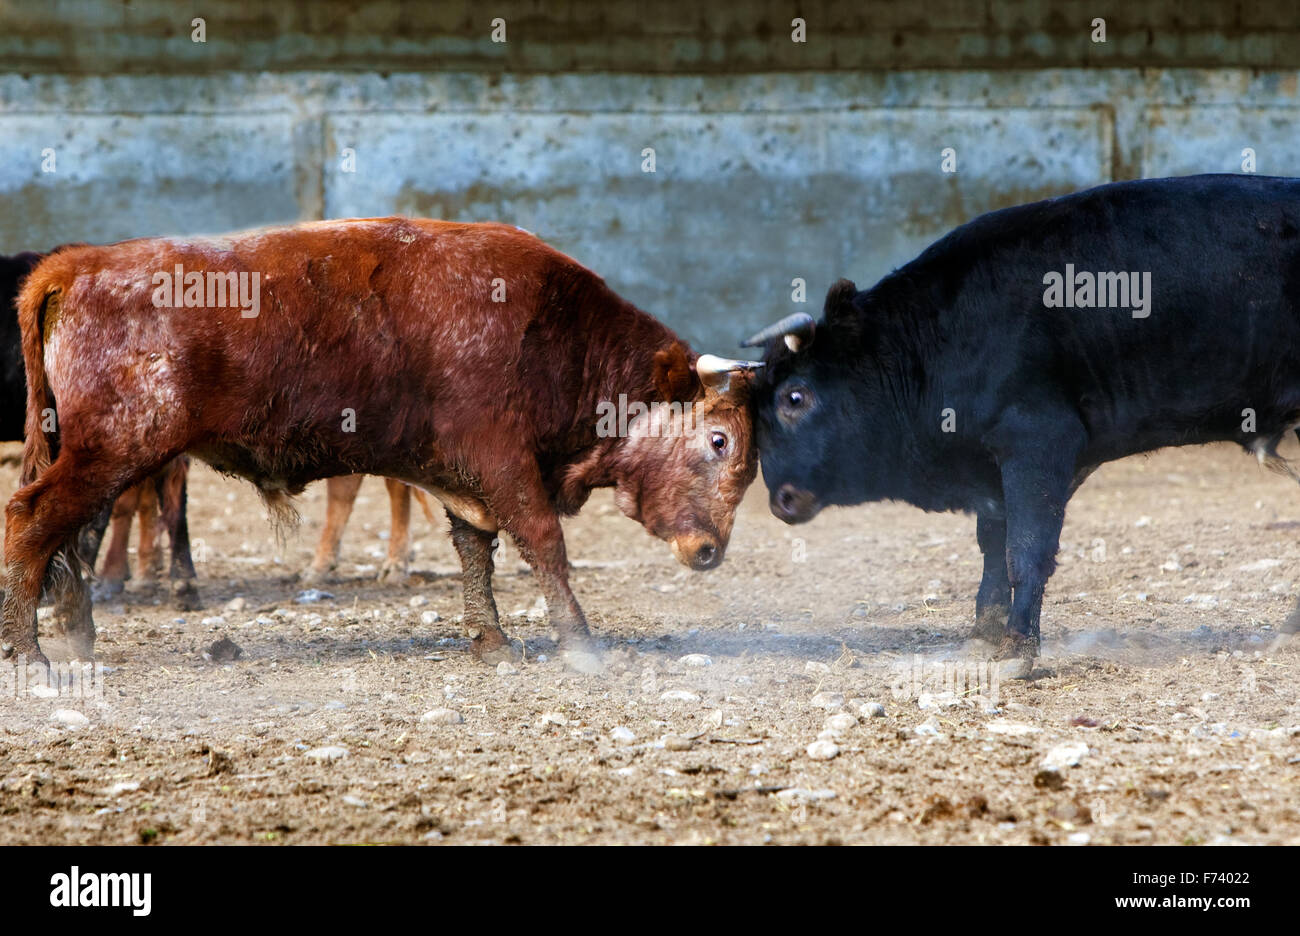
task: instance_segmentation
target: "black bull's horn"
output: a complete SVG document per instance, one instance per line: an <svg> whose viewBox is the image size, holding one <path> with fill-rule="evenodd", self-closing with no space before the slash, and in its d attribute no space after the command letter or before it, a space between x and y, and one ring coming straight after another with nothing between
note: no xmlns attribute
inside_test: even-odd
<svg viewBox="0 0 1300 936"><path fill-rule="evenodd" d="M702 354L696 361L696 372L704 386L708 387L719 393L726 393L729 389L731 375L735 373L750 372L764 366L761 362L728 359L709 354Z"/></svg>
<svg viewBox="0 0 1300 936"><path fill-rule="evenodd" d="M805 344L812 340L815 329L815 321L809 313L799 312L788 316L762 330L740 344L744 347L764 346L779 338L783 338L790 350L796 352Z"/></svg>

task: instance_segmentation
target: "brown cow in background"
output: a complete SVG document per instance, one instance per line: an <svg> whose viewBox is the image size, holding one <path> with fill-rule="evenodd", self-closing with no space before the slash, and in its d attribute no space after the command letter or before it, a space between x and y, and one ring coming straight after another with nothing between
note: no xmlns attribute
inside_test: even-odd
<svg viewBox="0 0 1300 936"><path fill-rule="evenodd" d="M315 478L368 472L418 485L443 501L464 571L465 621L476 656L490 662L511 655L491 594L491 542L500 529L509 533L534 571L568 662L579 669L595 667L586 621L570 588L560 516L578 511L594 487L614 486L621 511L670 544L679 561L700 570L721 562L739 503L758 466L747 397L752 365L696 355L665 326L620 298L595 274L516 227L393 218L321 222L215 238L152 239L62 250L45 259L27 279L19 303L29 394L23 488L8 502L5 547L8 575L0 650L44 662L37 640L35 605L53 558L105 503L186 451L256 484L274 511ZM610 431L601 414L614 401L631 413L656 405ZM57 432L45 435L40 417L56 406Z"/></svg>

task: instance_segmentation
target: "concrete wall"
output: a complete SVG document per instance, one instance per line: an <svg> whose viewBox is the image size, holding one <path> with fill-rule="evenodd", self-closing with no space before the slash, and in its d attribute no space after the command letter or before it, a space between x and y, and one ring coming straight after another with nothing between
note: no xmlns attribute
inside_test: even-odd
<svg viewBox="0 0 1300 936"><path fill-rule="evenodd" d="M0 11L0 113L0 252L157 234L216 232L296 219L398 213L515 223L536 233L600 272L626 297L666 320L699 346L730 353L741 335L798 307L817 311L828 282L843 274L867 285L955 225L988 210L1121 178L1241 169L1243 148L1253 148L1260 173L1300 175L1298 72L1293 68L855 69L841 38L816 40L815 18L837 16L857 55L890 29L914 37L982 36L987 48L1010 48L1037 29L1059 49L1076 40L1075 20L1094 16L1093 4L1064 3L1058 20L1037 4L802 4L811 29L805 62L742 53L708 42L693 74L658 74L690 57L663 36L729 34L795 45L772 25L791 13L787 4L741 3L752 18L667 20L629 17L636 4L605 4L599 21L583 1L547 7L547 19L534 3L502 2L514 62L539 68L492 69L480 36L480 5L439 5L445 24L420 4L293 3L269 8L221 1L207 6L209 47L194 50L170 3L139 0L129 5L59 3ZM1130 23L1183 15L1179 43L1211 35L1236 43L1262 29L1275 49L1291 29L1236 4L1192 8L1132 0L1118 9ZM198 74L192 54L247 66L269 61L282 71L227 70ZM428 50L418 69L384 73L379 67ZM808 305L792 304L793 279L806 280ZM654 63L644 61L646 47L679 50ZM548 73L548 69L614 65L604 72ZM942 151L956 151L956 173L941 172ZM647 146L655 152L655 173L642 171ZM1001 65L1026 61L1007 52Z"/></svg>

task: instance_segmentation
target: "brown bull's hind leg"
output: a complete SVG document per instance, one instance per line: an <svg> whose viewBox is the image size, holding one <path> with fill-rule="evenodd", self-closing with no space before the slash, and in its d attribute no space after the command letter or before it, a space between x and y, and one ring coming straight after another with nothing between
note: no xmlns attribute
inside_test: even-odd
<svg viewBox="0 0 1300 936"><path fill-rule="evenodd" d="M66 549L62 555L55 558L51 571L55 595L54 620L56 628L65 638L71 659L83 661L93 660L95 636L90 589L83 576L82 561L71 549Z"/></svg>
<svg viewBox="0 0 1300 936"><path fill-rule="evenodd" d="M399 583L407 579L410 556L410 542L411 488L403 482L388 478L384 478L390 501L390 526L387 558L381 568L378 577L380 582Z"/></svg>
<svg viewBox="0 0 1300 936"><path fill-rule="evenodd" d="M0 635L0 657L26 657L28 661L48 664L37 640L36 607L52 561L60 549L71 549L82 527L93 519L101 505L112 493L114 472L94 463L80 463L66 448L48 469L33 482L20 489L11 499L6 509L5 552L7 578ZM56 570L54 581L70 573L69 569ZM82 630L73 636L84 642L87 635Z"/></svg>
<svg viewBox="0 0 1300 936"><path fill-rule="evenodd" d="M452 539L462 564L463 597L465 609L464 624L471 641L472 652L481 661L492 664L516 659L518 655L500 626L498 612L491 589L491 579L493 570L492 553L494 534L479 529L449 512Z"/></svg>
<svg viewBox="0 0 1300 936"><path fill-rule="evenodd" d="M337 565L342 536L363 479L364 475L347 475L329 478L327 482L327 507L326 522L311 566L302 576L302 581L309 584L322 581Z"/></svg>

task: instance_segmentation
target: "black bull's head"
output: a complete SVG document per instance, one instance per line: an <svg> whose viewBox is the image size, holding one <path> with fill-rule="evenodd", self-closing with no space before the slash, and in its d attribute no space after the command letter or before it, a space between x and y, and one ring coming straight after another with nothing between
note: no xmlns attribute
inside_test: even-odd
<svg viewBox="0 0 1300 936"><path fill-rule="evenodd" d="M765 366L754 386L755 426L763 477L769 491L771 513L789 524L809 521L825 505L858 503L871 497L870 467L864 463L864 454L887 444L880 387L863 341L860 293L852 282L840 279L828 293L823 321L819 324L807 313L792 314L748 339L743 345L765 348Z"/></svg>

